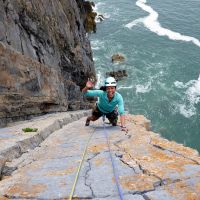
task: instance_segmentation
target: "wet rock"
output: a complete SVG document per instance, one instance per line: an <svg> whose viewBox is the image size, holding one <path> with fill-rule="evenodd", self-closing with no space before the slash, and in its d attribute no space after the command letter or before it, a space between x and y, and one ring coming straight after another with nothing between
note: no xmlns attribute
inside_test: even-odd
<svg viewBox="0 0 200 200"><path fill-rule="evenodd" d="M117 80L119 80L123 78L128 76L127 72L125 71L127 70L120 70L116 71L106 72L106 76L108 77L109 76L113 77Z"/></svg>
<svg viewBox="0 0 200 200"><path fill-rule="evenodd" d="M112 55L111 59L112 57L112 62L122 62L126 59L125 58L123 55L119 54L116 54Z"/></svg>
<svg viewBox="0 0 200 200"><path fill-rule="evenodd" d="M98 14L96 18L98 19L96 20L99 20L101 22L105 20L105 18L102 14Z"/></svg>
<svg viewBox="0 0 200 200"><path fill-rule="evenodd" d="M93 11L92 5L93 7L94 5L94 3L93 2L85 1L84 3L84 7L86 11L85 27L87 32L94 32L95 34L96 30L96 24L95 19L97 15L97 13Z"/></svg>

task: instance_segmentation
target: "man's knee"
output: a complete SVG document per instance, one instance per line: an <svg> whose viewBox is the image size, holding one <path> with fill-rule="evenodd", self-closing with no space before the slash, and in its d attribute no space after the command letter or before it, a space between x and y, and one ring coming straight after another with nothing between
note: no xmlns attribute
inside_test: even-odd
<svg viewBox="0 0 200 200"><path fill-rule="evenodd" d="M113 113L108 114L107 117L109 121L113 126L117 126L118 116L118 114L117 114L113 112Z"/></svg>
<svg viewBox="0 0 200 200"><path fill-rule="evenodd" d="M109 119L117 119L118 117L118 112L114 111L112 112L107 114L106 117Z"/></svg>
<svg viewBox="0 0 200 200"><path fill-rule="evenodd" d="M94 115L92 116L91 117L91 121L95 121L100 117L98 117Z"/></svg>

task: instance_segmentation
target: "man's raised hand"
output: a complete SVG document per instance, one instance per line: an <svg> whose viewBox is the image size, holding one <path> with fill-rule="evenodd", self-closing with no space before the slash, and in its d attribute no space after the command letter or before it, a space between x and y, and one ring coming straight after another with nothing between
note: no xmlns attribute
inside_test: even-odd
<svg viewBox="0 0 200 200"><path fill-rule="evenodd" d="M87 89L88 88L92 88L94 85L94 83L92 82L93 81L88 78L88 80L86 84Z"/></svg>

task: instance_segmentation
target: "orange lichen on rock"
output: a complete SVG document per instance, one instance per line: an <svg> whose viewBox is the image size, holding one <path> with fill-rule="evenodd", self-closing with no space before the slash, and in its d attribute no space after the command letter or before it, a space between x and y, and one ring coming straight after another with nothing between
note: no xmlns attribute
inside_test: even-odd
<svg viewBox="0 0 200 200"><path fill-rule="evenodd" d="M190 194L190 192L186 194L186 199L189 200L199 200L199 197L198 199L197 193L191 192Z"/></svg>
<svg viewBox="0 0 200 200"><path fill-rule="evenodd" d="M164 149L172 150L173 151L186 156L190 155L190 159L192 157L194 159L196 158L197 160L196 161L200 163L199 156L198 157L198 152L195 150L191 148L183 146L182 144L179 144L173 141L169 141L165 139L158 137L154 135L152 138L151 144L156 145Z"/></svg>
<svg viewBox="0 0 200 200"><path fill-rule="evenodd" d="M96 158L98 159L94 159L96 160L94 161L96 166L98 166L102 165L105 160L104 158Z"/></svg>
<svg viewBox="0 0 200 200"><path fill-rule="evenodd" d="M8 191L7 189L6 194L10 196L10 195L15 194L15 195L17 194L24 198L26 197L30 197L34 196L34 197L38 194L44 191L47 187L46 185L42 184L32 185L28 185L28 183L23 183L25 184L16 184L8 188Z"/></svg>
<svg viewBox="0 0 200 200"><path fill-rule="evenodd" d="M46 173L45 172L45 176L61 176L71 174L75 172L76 172L77 168L78 167L71 167L67 168L63 170L57 170L59 171L53 170Z"/></svg>
<svg viewBox="0 0 200 200"><path fill-rule="evenodd" d="M119 177L120 181L120 183L123 189L132 190L140 191L149 190L153 190L154 188L154 184L159 181L156 177L143 174L136 174L127 176Z"/></svg>
<svg viewBox="0 0 200 200"><path fill-rule="evenodd" d="M126 120L130 122L136 124L134 125L138 125L145 128L148 132L149 131L151 130L151 121L146 118L142 115L135 115L137 116L128 115L126 118Z"/></svg>
<svg viewBox="0 0 200 200"><path fill-rule="evenodd" d="M88 152L92 153L96 153L101 152L107 150L108 146L107 148L107 144L103 143L104 144L98 144L90 146L89 145Z"/></svg>
<svg viewBox="0 0 200 200"><path fill-rule="evenodd" d="M174 197L175 199L190 200L199 200L200 198L200 192L197 187L197 191L195 188L192 188L183 181L179 181L181 182L178 182L174 184L173 185L173 186L168 185L164 187L170 195Z"/></svg>

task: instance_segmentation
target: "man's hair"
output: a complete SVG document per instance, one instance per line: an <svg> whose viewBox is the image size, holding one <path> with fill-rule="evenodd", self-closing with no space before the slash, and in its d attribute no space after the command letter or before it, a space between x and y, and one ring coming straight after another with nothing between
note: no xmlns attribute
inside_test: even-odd
<svg viewBox="0 0 200 200"><path fill-rule="evenodd" d="M105 91L106 91L106 86L102 86L98 89ZM116 86L114 86L115 88L116 90Z"/></svg>
<svg viewBox="0 0 200 200"><path fill-rule="evenodd" d="M106 86L102 86L98 89L105 91L106 91Z"/></svg>

